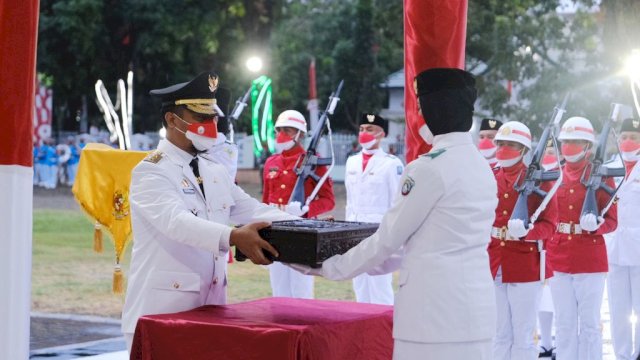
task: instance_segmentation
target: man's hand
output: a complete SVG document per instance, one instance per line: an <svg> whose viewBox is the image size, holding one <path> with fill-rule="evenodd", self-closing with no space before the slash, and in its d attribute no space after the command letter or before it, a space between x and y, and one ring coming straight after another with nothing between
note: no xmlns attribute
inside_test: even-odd
<svg viewBox="0 0 640 360"><path fill-rule="evenodd" d="M604 223L604 219L601 217L596 217L596 215L592 214L586 214L580 217L580 226L583 230L590 231L595 231Z"/></svg>
<svg viewBox="0 0 640 360"><path fill-rule="evenodd" d="M245 225L239 228L236 228L231 231L230 240L229 239L230 246L234 246L249 258L254 264L265 265L273 263L265 257L263 253L263 249L268 251L275 257L279 256L278 252L266 241L259 236L258 230L272 225L268 222L257 222Z"/></svg>
<svg viewBox="0 0 640 360"><path fill-rule="evenodd" d="M527 228L525 227L524 222L520 219L512 219L508 221L507 230L508 234L514 237L519 239L525 237L528 233L533 227L533 223Z"/></svg>
<svg viewBox="0 0 640 360"><path fill-rule="evenodd" d="M322 268L313 268L306 265L297 264L289 263L285 263L285 265L305 275L323 276L322 275Z"/></svg>
<svg viewBox="0 0 640 360"><path fill-rule="evenodd" d="M297 201L293 201L284 207L284 211L292 215L301 217L302 216L309 210L308 206L303 206L301 203Z"/></svg>

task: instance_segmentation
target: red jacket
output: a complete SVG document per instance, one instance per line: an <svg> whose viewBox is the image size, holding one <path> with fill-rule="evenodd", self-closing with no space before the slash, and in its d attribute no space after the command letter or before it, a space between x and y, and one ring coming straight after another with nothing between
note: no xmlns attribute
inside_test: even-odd
<svg viewBox="0 0 640 360"><path fill-rule="evenodd" d="M492 274L495 278L499 267L502 266L502 281L506 283L531 282L540 280L540 254L537 243L524 241L502 240L492 237L488 249ZM506 227L511 216L519 194L513 187L519 173L523 179L526 169L525 165L521 162L510 168L499 168L495 172L498 189L498 203L493 226L499 228ZM544 240L550 238L554 233L558 216L556 197L554 196L540 215L531 230L523 240ZM528 209L530 217L537 210L543 199L536 195L529 195L528 200ZM551 277L553 273L548 260L545 265L545 278ZM545 191L549 191L554 183L546 181L541 187Z"/></svg>
<svg viewBox="0 0 640 360"><path fill-rule="evenodd" d="M613 204L604 217L605 221L595 232L578 234L565 234L556 232L548 244L548 256L554 270L570 274L604 272L608 271L607 253L604 239L602 235L614 231L617 226L617 205ZM581 184L580 178L585 167L588 163L587 159L577 163L567 163L563 168L563 182L558 190L557 195L559 210L559 223L571 223L579 225L582 208L586 191L585 186ZM599 211L603 209L611 198L604 190L598 190L596 196ZM614 180L609 178L605 181L610 187L615 188Z"/></svg>
<svg viewBox="0 0 640 360"><path fill-rule="evenodd" d="M264 167L263 180L264 185L262 202L269 204L274 204L283 205L288 203L297 179L296 175L293 168L299 158L303 157L305 150L299 146L295 146L294 148L272 156L267 159ZM331 211L335 205L332 180L329 177L321 187L314 200L309 203L309 210L304 217L309 218L314 218L321 214ZM305 196L309 196L312 192L316 185L316 181L308 177L305 183ZM316 169L316 173L321 176L327 172L326 166L321 166Z"/></svg>

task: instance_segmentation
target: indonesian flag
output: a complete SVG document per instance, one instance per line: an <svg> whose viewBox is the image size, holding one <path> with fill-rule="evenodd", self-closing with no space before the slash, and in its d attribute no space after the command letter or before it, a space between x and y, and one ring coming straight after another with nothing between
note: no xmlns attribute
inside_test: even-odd
<svg viewBox="0 0 640 360"><path fill-rule="evenodd" d="M431 148L423 141L418 132L419 128L424 124L424 119L418 113L417 99L414 90L413 82L416 75L426 69L441 67L451 67L464 69L466 25L467 0L404 0L404 17L405 77L406 158L408 163Z"/></svg>
<svg viewBox="0 0 640 360"><path fill-rule="evenodd" d="M30 293L31 289L32 215L33 180L32 157L33 115L35 84L35 65L39 4L38 0L22 0L20 1L0 1L0 112L2 116L0 137L0 228L2 235L0 239L0 253L2 257L0 264L0 272L3 278L0 303L0 359L25 359L29 358Z"/></svg>

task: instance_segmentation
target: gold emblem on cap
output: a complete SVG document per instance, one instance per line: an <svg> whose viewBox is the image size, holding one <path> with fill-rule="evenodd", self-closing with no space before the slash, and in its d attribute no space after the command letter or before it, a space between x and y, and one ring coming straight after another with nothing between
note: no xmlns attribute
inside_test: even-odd
<svg viewBox="0 0 640 360"><path fill-rule="evenodd" d="M563 128L562 130L569 133L574 131L575 130L574 127L570 126Z"/></svg>
<svg viewBox="0 0 640 360"><path fill-rule="evenodd" d="M209 84L209 88L211 92L213 92L217 89L218 85L218 77L216 76L209 75L208 80Z"/></svg>
<svg viewBox="0 0 640 360"><path fill-rule="evenodd" d="M506 126L508 127L503 127L501 131L502 136L503 135L507 135L511 134L512 131L510 127Z"/></svg>
<svg viewBox="0 0 640 360"><path fill-rule="evenodd" d="M496 127L497 123L497 121L495 120L489 120L488 123L490 128L492 128L492 129Z"/></svg>
<svg viewBox="0 0 640 360"><path fill-rule="evenodd" d="M369 123L373 123L375 120L375 115L369 114L367 115L367 119Z"/></svg>
<svg viewBox="0 0 640 360"><path fill-rule="evenodd" d="M639 128L640 126L640 120L632 120L632 124L634 128Z"/></svg>

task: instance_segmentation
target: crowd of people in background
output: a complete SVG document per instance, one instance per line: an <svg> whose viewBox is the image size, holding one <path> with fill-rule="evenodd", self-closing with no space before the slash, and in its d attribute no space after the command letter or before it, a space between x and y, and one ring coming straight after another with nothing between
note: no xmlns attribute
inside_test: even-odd
<svg viewBox="0 0 640 360"><path fill-rule="evenodd" d="M34 185L49 189L54 189L59 185L65 185L72 186L75 179L76 174L81 152L86 144L83 138L76 140L76 137L70 136L62 143L56 144L53 138L43 139L39 144L34 144L33 150L34 164L34 173L33 181Z"/></svg>

